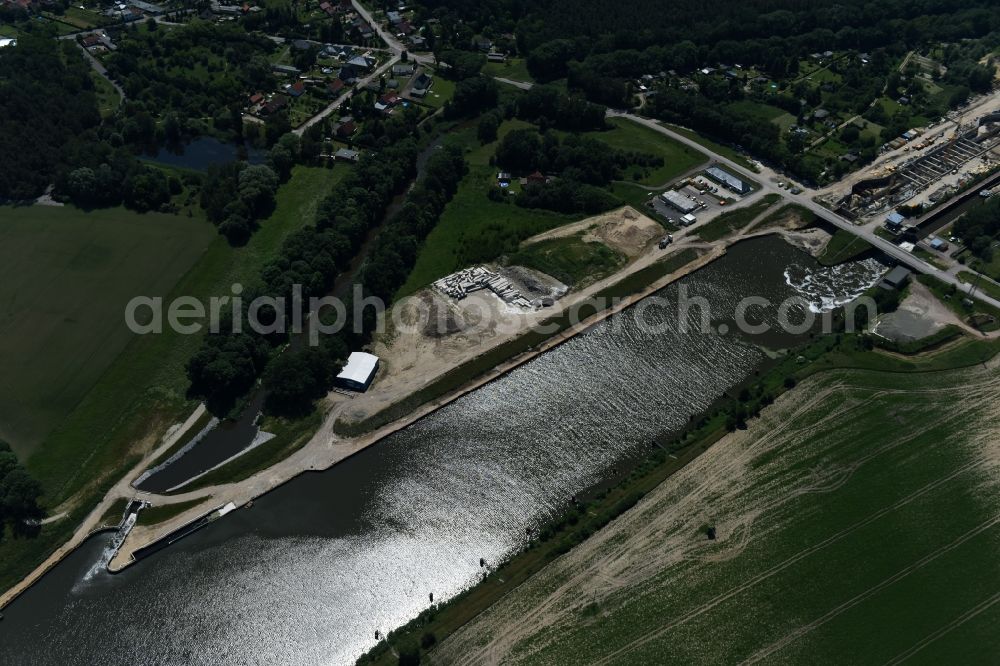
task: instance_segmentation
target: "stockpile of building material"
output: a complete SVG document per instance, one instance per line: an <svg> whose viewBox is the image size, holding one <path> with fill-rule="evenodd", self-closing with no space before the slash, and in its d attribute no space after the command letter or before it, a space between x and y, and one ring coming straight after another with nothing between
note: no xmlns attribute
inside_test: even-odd
<svg viewBox="0 0 1000 666"><path fill-rule="evenodd" d="M434 287L444 294L461 301L470 293L483 289L488 289L506 303L525 308L531 307L530 303L509 280L483 267L475 267L461 270L444 277L433 283Z"/></svg>

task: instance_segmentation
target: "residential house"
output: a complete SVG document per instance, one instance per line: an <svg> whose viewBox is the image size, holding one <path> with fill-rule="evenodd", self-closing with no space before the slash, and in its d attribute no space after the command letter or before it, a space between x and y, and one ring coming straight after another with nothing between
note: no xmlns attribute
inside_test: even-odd
<svg viewBox="0 0 1000 666"><path fill-rule="evenodd" d="M414 79L410 94L415 97L425 97L433 82L433 78L425 72L423 72Z"/></svg>
<svg viewBox="0 0 1000 666"><path fill-rule="evenodd" d="M337 78L327 83L326 90L329 95L335 97L341 94L346 87L346 85L342 79Z"/></svg>
<svg viewBox="0 0 1000 666"><path fill-rule="evenodd" d="M392 75L401 77L410 76L414 73L415 69L413 63L399 63L392 66Z"/></svg>
<svg viewBox="0 0 1000 666"><path fill-rule="evenodd" d="M387 11L386 14L388 20L392 25L396 25L404 20L401 14L397 11Z"/></svg>
<svg viewBox="0 0 1000 666"><path fill-rule="evenodd" d="M424 37L417 35L412 35L408 38L411 46L414 50L423 50L426 46L426 40Z"/></svg>
<svg viewBox="0 0 1000 666"><path fill-rule="evenodd" d="M250 95L248 101L250 106L255 106L263 102L265 98L262 93L259 92L254 94Z"/></svg>
<svg viewBox="0 0 1000 666"><path fill-rule="evenodd" d="M548 180L541 172L537 170L527 176L526 180L528 185L541 185L546 184Z"/></svg>
<svg viewBox="0 0 1000 666"><path fill-rule="evenodd" d="M259 113L263 116L270 115L284 108L288 105L288 98L283 95L278 94L273 96L271 100L270 100L262 106Z"/></svg>
<svg viewBox="0 0 1000 666"><path fill-rule="evenodd" d="M397 24L395 27L397 34L405 36L410 34L414 32L413 28L409 22L404 20Z"/></svg>
<svg viewBox="0 0 1000 666"><path fill-rule="evenodd" d="M357 129L357 125L352 116L342 116L334 127L334 132L338 138L347 138L354 134Z"/></svg>
<svg viewBox="0 0 1000 666"><path fill-rule="evenodd" d="M305 81L298 81L286 87L288 94L294 98L298 98L305 93Z"/></svg>
<svg viewBox="0 0 1000 666"><path fill-rule="evenodd" d="M487 60L490 62L495 62L502 63L506 61L507 57L504 53L491 52L487 54Z"/></svg>
<svg viewBox="0 0 1000 666"><path fill-rule="evenodd" d="M338 161L354 162L358 162L360 156L358 151L345 148L341 148L336 151L333 158Z"/></svg>

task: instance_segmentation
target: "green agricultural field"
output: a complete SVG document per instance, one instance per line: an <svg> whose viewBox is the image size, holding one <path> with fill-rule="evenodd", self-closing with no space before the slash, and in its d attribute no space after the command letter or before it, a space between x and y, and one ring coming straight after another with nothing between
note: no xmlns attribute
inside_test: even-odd
<svg viewBox="0 0 1000 666"><path fill-rule="evenodd" d="M74 207L3 207L0 235L0 324L4 341L0 349L0 363L6 380L0 383L0 437L11 442L19 456L26 457L77 404L132 337L124 322L124 306L134 295L163 296L189 271L216 235L215 229L203 220L150 213L143 216L123 209L84 212Z"/></svg>
<svg viewBox="0 0 1000 666"><path fill-rule="evenodd" d="M586 241L582 233L556 238L547 239L526 245L509 257L509 264L529 267L553 276L568 285L579 287L584 284L594 282L618 270L627 261L624 256L598 241Z"/></svg>
<svg viewBox="0 0 1000 666"><path fill-rule="evenodd" d="M64 542L110 484L138 461L137 442L150 447L168 426L187 417L194 405L183 396L187 385L184 365L198 347L202 338L169 333L133 338L68 416L47 436L28 461L29 472L43 484L46 506L68 508L68 517L44 526L36 539L6 539L0 542L0 561L6 563L0 573L0 589L6 589L34 568L53 549ZM228 294L232 283L246 284L256 279L261 269L291 232L311 222L319 202L350 168L339 164L335 169L295 167L291 179L278 191L276 208L244 248L233 249L204 221L208 234L200 260L173 287L166 299L187 294L200 298ZM181 217L169 217L174 224L197 223ZM114 310L114 324L121 322L121 309ZM142 222L144 218L134 216L133 222Z"/></svg>
<svg viewBox="0 0 1000 666"><path fill-rule="evenodd" d="M586 133L616 149L654 154L664 158L664 166L652 170L644 175L639 182L645 185L660 187L664 186L672 180L698 166L707 163L707 156L652 129L622 118L613 118L608 122L613 128L606 131Z"/></svg>
<svg viewBox="0 0 1000 666"><path fill-rule="evenodd" d="M983 663L1000 650L1000 572L995 563L1000 544L1000 504L996 471L1000 385L995 366L905 374L840 369L823 373L802 384L742 431L716 444L603 529L523 583L428 654L433 663L488 659L511 664L574 663L899 663Z"/></svg>
<svg viewBox="0 0 1000 666"><path fill-rule="evenodd" d="M396 294L397 298L411 294L441 277L470 264L493 260L505 252L511 252L517 249L519 243L528 237L581 218L544 210L522 208L511 202L494 202L487 197L488 189L495 186L496 171L493 167L470 165L470 171L460 183L458 192L447 206L438 223L428 236L407 281Z"/></svg>

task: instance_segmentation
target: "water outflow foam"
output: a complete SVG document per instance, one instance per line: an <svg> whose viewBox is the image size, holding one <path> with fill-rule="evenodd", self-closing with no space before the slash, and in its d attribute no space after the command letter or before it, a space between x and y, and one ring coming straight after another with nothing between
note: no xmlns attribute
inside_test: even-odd
<svg viewBox="0 0 1000 666"><path fill-rule="evenodd" d="M75 592L78 586L83 585L90 581L99 574L106 571L109 563L114 558L125 539L135 525L138 515L139 509L135 509L128 513L124 518L119 526L117 531L101 554L97 561L86 572L74 588Z"/></svg>
<svg viewBox="0 0 1000 666"><path fill-rule="evenodd" d="M809 308L813 313L825 313L851 302L877 283L888 268L876 259L866 259L861 261L845 263L830 267L810 268L795 264L790 265L784 270L785 282L807 300Z"/></svg>

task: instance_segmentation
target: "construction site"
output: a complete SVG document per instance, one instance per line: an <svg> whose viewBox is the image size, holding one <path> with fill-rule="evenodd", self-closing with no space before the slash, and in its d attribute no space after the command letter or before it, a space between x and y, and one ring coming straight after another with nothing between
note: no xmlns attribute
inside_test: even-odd
<svg viewBox="0 0 1000 666"><path fill-rule="evenodd" d="M1000 167L1000 93L994 93L979 100L963 113L926 128L914 128L889 144L885 153L868 169L841 182L823 197L841 214L856 221L864 222L902 205L927 209L966 189Z"/></svg>

